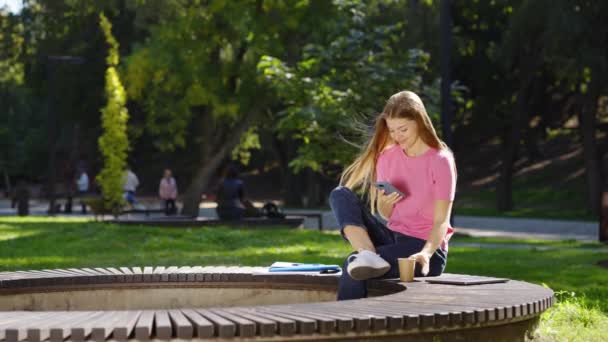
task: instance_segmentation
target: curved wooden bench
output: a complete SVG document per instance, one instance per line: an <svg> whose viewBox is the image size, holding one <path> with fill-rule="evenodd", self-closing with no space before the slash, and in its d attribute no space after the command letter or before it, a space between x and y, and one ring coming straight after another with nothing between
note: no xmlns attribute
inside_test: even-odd
<svg viewBox="0 0 608 342"><path fill-rule="evenodd" d="M257 341L339 339L362 340L433 341L438 338L443 341L462 340L523 341L527 332L534 327L540 314L554 303L553 290L526 282L510 280L505 282L476 285L459 285L437 284L429 282L451 280L463 284L481 279L493 281L491 278L446 274L439 277L417 278L413 283L401 283L395 279L369 281L370 298L338 302L333 301L309 303L195 308L183 307L154 309L65 311L35 311L18 308L6 309L7 305L17 305L16 296L73 291L94 291L163 289L241 288L313 291L328 291L333 297L339 276L307 273L280 274L267 272L267 268L253 267L200 267L136 267L0 272L0 341L61 341L67 339L77 341L131 340L244 339Z"/></svg>

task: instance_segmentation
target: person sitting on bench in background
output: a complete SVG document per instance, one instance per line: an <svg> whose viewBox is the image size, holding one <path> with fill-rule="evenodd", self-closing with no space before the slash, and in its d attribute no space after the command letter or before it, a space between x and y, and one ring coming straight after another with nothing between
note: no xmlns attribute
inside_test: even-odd
<svg viewBox="0 0 608 342"><path fill-rule="evenodd" d="M219 186L217 193L217 206L216 211L220 219L240 219L244 217L257 217L261 215L258 209L254 207L252 203L244 198L244 185L243 180L238 177L238 170L236 165L229 165L225 172L225 175Z"/></svg>

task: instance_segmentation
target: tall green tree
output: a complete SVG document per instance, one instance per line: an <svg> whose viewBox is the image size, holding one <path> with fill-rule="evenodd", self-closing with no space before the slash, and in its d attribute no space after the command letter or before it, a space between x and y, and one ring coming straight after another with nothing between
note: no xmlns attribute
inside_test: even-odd
<svg viewBox="0 0 608 342"><path fill-rule="evenodd" d="M116 68L119 62L119 45L112 34L112 26L104 14L100 14L100 24L109 46L107 61L108 68L106 74L106 91L107 105L101 110L103 133L99 139L99 148L104 160L104 166L97 178L102 190L104 206L112 210L115 215L119 212L124 201L123 196L123 187L126 165L127 152L129 144L126 133L128 116L128 112L125 106L126 102L126 94Z"/></svg>

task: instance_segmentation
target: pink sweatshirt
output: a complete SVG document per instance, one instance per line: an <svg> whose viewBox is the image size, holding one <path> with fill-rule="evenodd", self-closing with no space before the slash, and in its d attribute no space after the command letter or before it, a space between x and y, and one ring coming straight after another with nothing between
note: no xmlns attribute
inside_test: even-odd
<svg viewBox="0 0 608 342"><path fill-rule="evenodd" d="M168 179L164 177L163 177L160 182L159 189L159 194L160 198L164 200L171 199L176 199L177 197L177 185L175 179L172 177Z"/></svg>
<svg viewBox="0 0 608 342"><path fill-rule="evenodd" d="M408 157L399 145L394 145L384 150L378 159L376 167L377 175L377 181L388 181L407 196L395 204L388 222L388 228L397 232L424 240L428 240L433 224L434 216L434 205L436 200L442 200L453 201L455 196L456 178L453 155L450 151L431 148L421 155L416 157ZM447 250L447 242L455 230L450 226L441 246Z"/></svg>

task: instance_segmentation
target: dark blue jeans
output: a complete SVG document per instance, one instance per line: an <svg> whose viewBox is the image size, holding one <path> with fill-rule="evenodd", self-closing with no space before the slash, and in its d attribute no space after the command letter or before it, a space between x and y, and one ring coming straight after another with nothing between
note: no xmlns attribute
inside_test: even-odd
<svg viewBox="0 0 608 342"><path fill-rule="evenodd" d="M406 258L413 254L420 252L427 241L390 230L377 218L371 214L368 206L359 199L357 195L347 188L341 186L334 189L330 194L330 205L344 236L343 230L345 226L350 225L361 227L367 231L373 244L376 248L376 252L391 265L390 270L380 278L399 278L398 263L397 258ZM339 281L337 300L355 299L367 297L367 286L366 281L353 280L347 272L348 262L348 256L344 263L341 277ZM447 252L440 248L431 256L428 276L439 276L445 268L447 261ZM422 274L420 265L416 263L415 276L420 277Z"/></svg>

